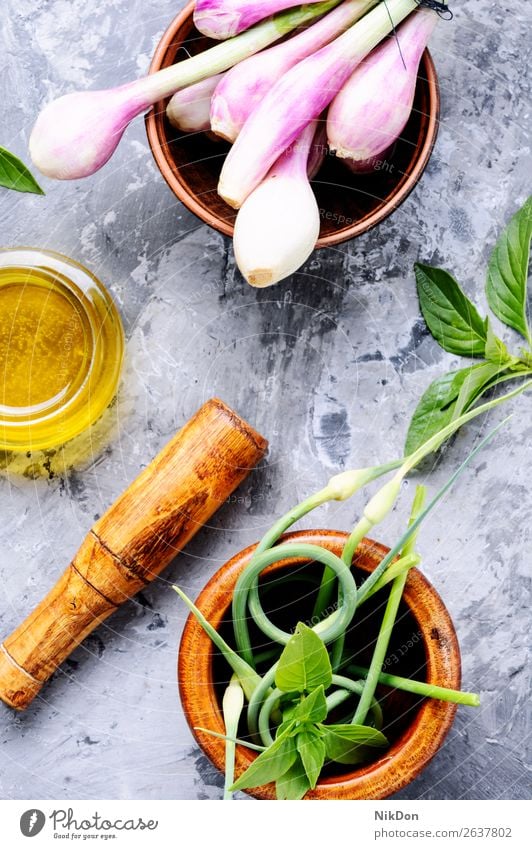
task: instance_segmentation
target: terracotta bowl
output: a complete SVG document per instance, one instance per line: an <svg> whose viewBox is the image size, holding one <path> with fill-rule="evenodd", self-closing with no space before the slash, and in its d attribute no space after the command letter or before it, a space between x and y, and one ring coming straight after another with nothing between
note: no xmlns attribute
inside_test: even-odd
<svg viewBox="0 0 532 849"><path fill-rule="evenodd" d="M378 694L382 701L385 720L384 731L391 742L390 748L372 762L347 773L344 766L322 777L315 790L307 793L307 799L382 799L394 794L414 779L437 752L450 728L456 712L456 705L423 698L380 686ZM461 681L460 653L452 621L437 592L417 569L411 569L388 653L386 671L441 686L459 689ZM224 770L224 742L195 729L199 726L224 734L221 706L221 695L230 675L227 665L193 617L188 617L179 651L178 676L181 699L187 720L199 745L220 771ZM238 577L249 561L255 545L238 554L218 571L201 592L197 604L209 621L232 642L232 631L226 622L232 595ZM378 593L365 604L345 643L353 646L354 662L367 667L387 599L386 593ZM287 535L284 539L321 545L339 555L348 535L338 531L314 530ZM389 549L367 538L358 549L353 565L361 577L375 568ZM256 755L250 750L238 745L236 757L236 774L241 775ZM296 561L283 561L263 571L261 585L271 581ZM264 593L263 604L275 622L282 608L290 605L285 594L280 604L278 590L276 609L269 611L267 601L273 594ZM274 784L251 790L251 795L261 799L275 799ZM278 619L276 623L286 628L295 623L291 617L288 623ZM303 566L297 561L298 568L316 570L316 565ZM358 654L355 645L367 647ZM306 619L307 613L302 610L299 618ZM314 600L309 596L309 612Z"/></svg>
<svg viewBox="0 0 532 849"><path fill-rule="evenodd" d="M436 71L429 52L425 50L420 67L413 111L409 121L391 156L375 163L375 169L369 175L355 176L333 156L328 156L313 183L321 214L321 227L318 247L334 245L364 233L388 216L408 196L419 180L427 164L437 136L440 100ZM225 142L212 140L203 134L182 134L171 126L165 116L166 101L157 103L146 119L148 138L156 163L169 186L183 204L206 223L223 234L232 236L236 212L217 195L216 188L222 164L229 147ZM192 2L171 22L155 52L150 69L152 73L205 49L215 43L200 34L192 23Z"/></svg>

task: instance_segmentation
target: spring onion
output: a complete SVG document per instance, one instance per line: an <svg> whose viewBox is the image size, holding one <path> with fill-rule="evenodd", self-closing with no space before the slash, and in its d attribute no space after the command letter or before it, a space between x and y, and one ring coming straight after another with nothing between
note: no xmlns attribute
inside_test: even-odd
<svg viewBox="0 0 532 849"><path fill-rule="evenodd" d="M210 131L210 112L212 96L217 86L223 78L225 74L216 74L178 91L172 96L167 107L166 112L168 119L173 126L183 132L189 133Z"/></svg>
<svg viewBox="0 0 532 849"><path fill-rule="evenodd" d="M315 246L320 231L320 215L316 199L308 179L308 160L315 133L314 121L303 132L293 145L283 153L266 178L247 198L238 213L235 224L234 237L234 249L236 262L242 274L250 285L261 288L275 284L297 270L311 254ZM284 215L278 215L281 208Z"/></svg>
<svg viewBox="0 0 532 849"><path fill-rule="evenodd" d="M247 29L258 22L276 13L299 5L301 0L196 0L194 11L194 24L199 31L208 36L215 39L228 39ZM317 0L307 0L312 3Z"/></svg>
<svg viewBox="0 0 532 849"><path fill-rule="evenodd" d="M327 122L327 133L330 146L337 156L346 160L352 169L358 171L371 171L371 163L382 158L401 134L411 113L415 93L419 63L429 38L438 20L438 14L430 9L420 9L399 27L395 38L390 38L373 51L365 62L359 65L329 106Z"/></svg>
<svg viewBox="0 0 532 849"><path fill-rule="evenodd" d="M398 23L417 7L417 0L387 0L380 3L343 34L289 70L268 92L246 122L228 155L223 166L218 187L219 194L234 208L239 208L247 197L264 178L281 153L300 135L303 129L325 109L361 61Z"/></svg>
<svg viewBox="0 0 532 849"><path fill-rule="evenodd" d="M339 0L328 0L285 11L230 40L139 80L109 90L70 93L48 104L39 115L30 136L29 147L33 162L42 173L55 179L75 179L89 176L101 168L113 154L127 126L133 118L149 109L154 103L173 94L179 89L189 86L203 79L225 71L241 60L257 52L295 29L319 16L337 4Z"/></svg>
<svg viewBox="0 0 532 849"><path fill-rule="evenodd" d="M279 44L252 56L236 65L228 72L216 88L211 105L211 127L214 132L231 142L235 140L246 120L277 80L293 66L338 36L349 26L363 15L378 0L347 0L304 31Z"/></svg>

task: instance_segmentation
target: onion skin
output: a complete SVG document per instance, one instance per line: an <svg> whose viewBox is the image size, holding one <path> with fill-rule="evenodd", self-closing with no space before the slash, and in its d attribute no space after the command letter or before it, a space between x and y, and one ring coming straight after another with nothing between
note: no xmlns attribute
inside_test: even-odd
<svg viewBox="0 0 532 849"><path fill-rule="evenodd" d="M219 74L207 78L193 85L179 91L170 99L166 111L169 122L178 130L189 133L210 131L211 127L210 118L211 101L213 93L225 75Z"/></svg>
<svg viewBox="0 0 532 849"><path fill-rule="evenodd" d="M211 127L213 131L230 142L234 142L248 117L272 86L293 66L338 36L378 1L376 0L347 0L302 32L281 43L252 56L232 68L224 77L216 89L211 104Z"/></svg>
<svg viewBox="0 0 532 849"><path fill-rule="evenodd" d="M261 288L275 284L296 271L312 253L319 235L320 217L318 206L308 178L309 154L315 139L315 125L313 121L303 132L291 148L284 152L261 184L250 194L237 215L234 233L234 247L236 262L242 274L250 285Z"/></svg>
<svg viewBox="0 0 532 849"><path fill-rule="evenodd" d="M213 39L222 40L232 37L247 29L256 23L280 11L300 5L302 0L196 0L193 18L196 28L205 35ZM310 4L319 0L309 0Z"/></svg>
<svg viewBox="0 0 532 849"><path fill-rule="evenodd" d="M397 24L417 7L417 0L386 0L386 4L380 3L342 35L293 67L272 87L249 117L224 162L218 186L218 193L231 206L238 209L247 197L264 178L280 154L301 134L302 130L326 108L362 60L392 29L392 21Z"/></svg>
<svg viewBox="0 0 532 849"><path fill-rule="evenodd" d="M401 49L400 53L395 38L391 37L370 54L366 62L359 65L330 105L327 122L327 134L330 147L337 157L345 159L353 171L364 173L374 169L374 163L386 159L386 154L401 134L410 116L414 99L420 59L439 17L435 11L421 8L398 28L397 35Z"/></svg>

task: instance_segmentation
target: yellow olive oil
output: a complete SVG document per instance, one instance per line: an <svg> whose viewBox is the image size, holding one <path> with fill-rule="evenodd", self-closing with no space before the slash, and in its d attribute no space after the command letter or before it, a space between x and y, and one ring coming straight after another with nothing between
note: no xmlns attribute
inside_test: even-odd
<svg viewBox="0 0 532 849"><path fill-rule="evenodd" d="M5 408L32 410L55 405L64 401L86 376L93 351L93 343L90 325L79 304L60 283L36 270L29 273L15 269L0 269L0 405Z"/></svg>
<svg viewBox="0 0 532 849"><path fill-rule="evenodd" d="M0 251L0 448L22 451L57 446L72 438L96 420L108 405L116 391L122 362L124 341L121 321L112 301L101 283L82 266L52 252L18 249L11 251Z"/></svg>

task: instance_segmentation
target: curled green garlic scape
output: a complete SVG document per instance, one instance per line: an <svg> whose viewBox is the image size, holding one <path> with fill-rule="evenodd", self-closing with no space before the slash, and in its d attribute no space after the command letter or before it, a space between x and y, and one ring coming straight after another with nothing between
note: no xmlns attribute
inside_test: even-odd
<svg viewBox="0 0 532 849"><path fill-rule="evenodd" d="M234 791L275 781L277 798L296 799L315 787L324 764L332 762L355 764L375 756L375 751L389 744L381 730L383 717L376 693L379 683L421 696L473 706L479 705L479 696L383 673L383 667L408 572L421 561L413 549L421 523L503 423L484 438L425 507L425 487L417 486L407 529L374 570L357 586L351 567L356 550L365 535L391 511L399 495L403 479L421 461L466 422L513 395L509 395L473 409L442 429L410 456L388 464L336 474L325 487L283 515L263 537L239 577L233 593L231 614L235 643L234 649L223 639L179 588L174 587L235 673L224 698L226 757L226 785L224 798L231 798ZM283 541L282 536L295 522L326 502L346 499L377 478L392 471L394 475L370 498L339 556L324 547L294 540ZM300 581L303 592L314 591L316 599L310 625L293 622L294 631L283 630L270 619L262 605L260 596L272 590L272 585L259 588L259 577L266 568L285 560L323 566L316 583L297 570L281 580ZM370 596L390 584L389 594L369 668L353 665L343 643L359 608ZM235 744L247 745L261 753L233 784ZM341 724L331 723L329 714L355 699L356 705ZM261 646L252 646L250 623L265 636ZM245 725L244 739L237 739L237 730ZM236 705L236 713L228 711L230 704Z"/></svg>

